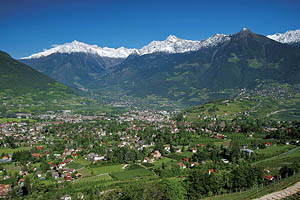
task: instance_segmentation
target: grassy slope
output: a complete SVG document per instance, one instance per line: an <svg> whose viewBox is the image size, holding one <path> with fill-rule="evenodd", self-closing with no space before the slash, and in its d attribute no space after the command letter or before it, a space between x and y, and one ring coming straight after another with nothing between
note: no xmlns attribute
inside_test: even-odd
<svg viewBox="0 0 300 200"><path fill-rule="evenodd" d="M26 65L19 62L15 60L5 53L0 51L0 90L10 89L17 94L23 94L27 92L32 92L38 89L47 89L51 85L55 84L55 81Z"/></svg>
<svg viewBox="0 0 300 200"><path fill-rule="evenodd" d="M4 153L7 154L11 154L15 152L22 151L28 150L27 151L31 149L31 147L21 147L19 148L14 149L6 148L1 148L0 150L0 154Z"/></svg>
<svg viewBox="0 0 300 200"><path fill-rule="evenodd" d="M247 93L225 103L225 101L216 101L199 106L194 106L187 109L186 112L187 113L186 120L191 122L198 121L201 116L215 116L217 115L222 116L223 119L233 119L237 115L241 113L248 112L250 116L257 118L263 118L268 117L275 120L300 120L300 97L299 86L293 86L289 85L286 90L284 94L279 93L274 95L275 94L267 94L263 97L256 94ZM272 89L272 83L262 90L267 90L268 88Z"/></svg>
<svg viewBox="0 0 300 200"><path fill-rule="evenodd" d="M279 169L285 165L290 165L295 161L299 161L300 159L300 149L298 149L289 153L280 154L279 156L275 156L271 158L267 159L254 163L256 165L261 166L268 169L273 170L278 172Z"/></svg>

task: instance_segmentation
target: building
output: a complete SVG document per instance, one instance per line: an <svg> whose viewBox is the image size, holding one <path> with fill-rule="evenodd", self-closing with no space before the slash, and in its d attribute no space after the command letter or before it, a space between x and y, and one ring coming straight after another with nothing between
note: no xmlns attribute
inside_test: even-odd
<svg viewBox="0 0 300 200"><path fill-rule="evenodd" d="M186 169L186 165L182 163L177 163L178 166L182 169Z"/></svg>
<svg viewBox="0 0 300 200"><path fill-rule="evenodd" d="M0 187L0 198L3 198L8 195L9 190L10 192L11 186L9 185L1 184Z"/></svg>
<svg viewBox="0 0 300 200"><path fill-rule="evenodd" d="M152 157L155 158L160 158L161 157L161 153L158 151L153 151L155 152L151 153Z"/></svg>
<svg viewBox="0 0 300 200"><path fill-rule="evenodd" d="M268 174L264 174L264 179L268 181L273 181L274 179L274 177L273 176Z"/></svg>
<svg viewBox="0 0 300 200"><path fill-rule="evenodd" d="M214 172L215 172L215 169L208 169L208 173L209 175Z"/></svg>
<svg viewBox="0 0 300 200"><path fill-rule="evenodd" d="M270 142L266 142L265 145L266 147L270 147L271 145L271 143Z"/></svg>

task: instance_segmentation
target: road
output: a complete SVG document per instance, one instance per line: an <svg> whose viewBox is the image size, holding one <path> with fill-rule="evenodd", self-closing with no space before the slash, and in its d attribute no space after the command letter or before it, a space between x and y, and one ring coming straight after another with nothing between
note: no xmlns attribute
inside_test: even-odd
<svg viewBox="0 0 300 200"><path fill-rule="evenodd" d="M256 199L257 200L277 200L285 198L297 193L300 192L300 181L298 182L294 185L283 190L277 192L271 193L260 198Z"/></svg>
<svg viewBox="0 0 300 200"><path fill-rule="evenodd" d="M255 165L260 163L263 162L274 159L275 158L288 154L289 154L297 150L300 150L300 147L295 147L297 148L294 148L286 152L280 154L276 156L262 160L254 162L255 163L251 163Z"/></svg>
<svg viewBox="0 0 300 200"><path fill-rule="evenodd" d="M272 115L276 114L280 112L287 111L284 109L280 110L278 110L271 113L267 114L267 118L268 117Z"/></svg>

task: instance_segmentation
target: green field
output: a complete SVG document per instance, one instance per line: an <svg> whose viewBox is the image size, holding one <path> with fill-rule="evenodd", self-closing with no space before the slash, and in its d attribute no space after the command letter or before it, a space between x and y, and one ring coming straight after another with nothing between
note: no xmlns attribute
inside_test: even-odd
<svg viewBox="0 0 300 200"><path fill-rule="evenodd" d="M232 119L236 113L237 114L239 112L246 111L250 109L251 107L255 106L255 103L251 101L247 100L244 100L240 101L231 101L227 103L217 102L219 103L208 103L200 107L193 107L191 111L192 112L189 112L186 118L186 120L191 122L196 121L199 119L199 114L200 116L207 115L225 115L225 114L226 112L226 116L223 118L226 119Z"/></svg>
<svg viewBox="0 0 300 200"><path fill-rule="evenodd" d="M212 144L216 145L223 142L224 141L219 139L213 138L211 138L204 135L192 135L191 141L190 141L192 145L201 144Z"/></svg>
<svg viewBox="0 0 300 200"><path fill-rule="evenodd" d="M86 168L82 168L76 171L81 174L85 177L91 176L91 171Z"/></svg>
<svg viewBox="0 0 300 200"><path fill-rule="evenodd" d="M0 123L4 123L17 122L29 122L27 121L31 122L35 122L37 120L30 119L26 119L12 118L0 118Z"/></svg>
<svg viewBox="0 0 300 200"><path fill-rule="evenodd" d="M79 169L85 166L74 162L72 162L68 164L68 168Z"/></svg>
<svg viewBox="0 0 300 200"><path fill-rule="evenodd" d="M178 153L182 156L184 156L188 158L192 157L193 153L189 151L184 151L186 152Z"/></svg>
<svg viewBox="0 0 300 200"><path fill-rule="evenodd" d="M127 170L123 172L115 172L111 173L111 176L116 179L119 180L123 180L135 178L149 176L155 175L155 173L151 171L147 170L143 168L138 168L140 169L128 170Z"/></svg>
<svg viewBox="0 0 300 200"><path fill-rule="evenodd" d="M153 169L154 168L158 169L156 168L161 168L163 162L164 163L166 167L167 166L172 162L176 162L177 161L170 158L164 157L162 157L162 158L158 160L151 164L155 164L154 165Z"/></svg>
<svg viewBox="0 0 300 200"><path fill-rule="evenodd" d="M273 170L278 172L279 169L285 165L289 165L293 163L295 161L299 161L300 159L300 149L297 148L296 150L289 153L285 153L278 156L277 156L267 159L254 163L256 165L261 166L265 168L267 168L272 171Z"/></svg>
<svg viewBox="0 0 300 200"><path fill-rule="evenodd" d="M88 168L95 174L93 175L103 174L115 172L121 172L125 171L121 168L125 165L123 164L120 164L116 165L102 166L96 167L92 167Z"/></svg>
<svg viewBox="0 0 300 200"><path fill-rule="evenodd" d="M295 147L296 146L290 145L286 145L282 146L274 146L268 147L264 149L255 150L255 153L260 154L262 154L268 156L275 156L285 152Z"/></svg>
<svg viewBox="0 0 300 200"><path fill-rule="evenodd" d="M33 163L32 166L36 167L40 167L41 163L39 162L35 163Z"/></svg>
<svg viewBox="0 0 300 200"><path fill-rule="evenodd" d="M74 182L79 183L88 183L102 181L107 181L112 180L112 177L108 175L102 175L98 176L94 176L85 178L78 179Z"/></svg>
<svg viewBox="0 0 300 200"><path fill-rule="evenodd" d="M92 162L87 160L80 158L76 159L73 159L75 160L71 163L73 163L81 165L90 165L91 163Z"/></svg>
<svg viewBox="0 0 300 200"><path fill-rule="evenodd" d="M281 85L281 87L285 87L286 91L284 96L278 94L268 94L265 96L261 96L253 94L246 92L245 95L240 98L234 99L227 101L216 101L212 102L199 106L194 106L187 109L186 121L191 122L202 121L204 116L208 116L213 117L216 115L223 115L222 118L226 120L235 118L239 113L247 111L251 117L259 118L263 117L267 117L271 119L283 121L292 121L300 119L300 97L298 88L293 88L289 86L285 85ZM278 87L278 85L270 85L266 84L262 89L266 91L275 87ZM247 96L247 99L242 97Z"/></svg>
<svg viewBox="0 0 300 200"><path fill-rule="evenodd" d="M31 147L20 147L15 149L7 148L1 148L0 150L0 154L4 153L7 154L11 154L15 152L22 151L26 151L27 149L27 151L31 149Z"/></svg>
<svg viewBox="0 0 300 200"><path fill-rule="evenodd" d="M280 120L288 120L286 121L290 120L291 121L300 120L300 110L298 109L292 109L290 110L285 110L277 113L273 115L272 114L272 118L274 118Z"/></svg>
<svg viewBox="0 0 300 200"><path fill-rule="evenodd" d="M5 165L1 165L6 169L7 173L19 173L19 172L21 168L17 166L16 166L13 164L3 164Z"/></svg>

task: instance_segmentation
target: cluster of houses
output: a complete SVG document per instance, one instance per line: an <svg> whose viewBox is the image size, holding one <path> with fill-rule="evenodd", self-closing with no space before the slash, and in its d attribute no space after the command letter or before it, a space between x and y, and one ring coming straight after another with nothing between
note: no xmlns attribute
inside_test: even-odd
<svg viewBox="0 0 300 200"><path fill-rule="evenodd" d="M93 163L101 162L106 160L106 154L93 153L93 147L96 145L103 147L108 151L112 151L112 146L134 148L141 152L145 148L154 147L155 145L153 138L157 137L155 130L168 128L171 134L175 134L179 132L179 128L183 128L188 132L196 134L205 134L211 137L221 140L226 140L227 136L221 132L216 131L216 127L220 125L214 120L205 128L194 129L189 123L185 122L180 123L180 127L178 127L176 121L172 120L169 113L165 111L161 112L143 110L145 111L131 111L118 116L108 116L104 113L98 116L71 115L71 111L65 111L59 114L49 113L39 116L41 121L33 123L18 122L4 123L0 124L0 146L9 148L14 145L15 148L24 146L31 147L36 150L32 152L31 156L37 159L46 158L50 167L45 174L38 170L35 171L36 176L43 181L48 173L56 182L71 181L75 178L83 178L82 174L71 168L68 168L68 164L72 163L74 159L80 157ZM92 124L99 120L103 120L120 124L126 124L126 128L121 128L115 132L109 130L108 125L97 123L97 127ZM161 152L157 150L153 151L141 161L145 163L150 163L162 157ZM187 157L176 164L182 169L196 167L200 163L194 162L190 162ZM81 154L83 147L78 141L74 141L74 136L79 136L79 138L88 138L91 142L89 143L88 150ZM153 131L150 142L141 137L140 132L144 130L151 125ZM54 151L50 146L55 146L55 140L60 140L65 141L65 148L62 152ZM173 152L177 153L181 153L182 149L178 146L172 146L169 144L164 144L164 151L169 153ZM204 143L189 147L192 153L197 153L199 147L205 147ZM0 161L0 163L11 162L11 156L4 155ZM0 196L6 192L9 187L0 185ZM63 125L72 126L71 133L62 129ZM264 179L268 180L274 180L267 172ZM49 138L49 132L51 128L56 128L53 134ZM245 148L241 149L251 154L253 151ZM12 144L8 142L7 138L13 138ZM235 133L239 133L240 129L236 126ZM266 141L265 146L271 146L271 143ZM225 164L230 162L225 159L221 159ZM265 131L273 131L272 126ZM212 169L207 172L212 173L216 170ZM223 129L225 124L220 124ZM23 175L29 172L22 172ZM22 178L19 183L22 184ZM116 136L119 139L115 140ZM87 120L89 122L84 124ZM57 160L60 160L58 164Z"/></svg>
<svg viewBox="0 0 300 200"><path fill-rule="evenodd" d="M48 122L39 122L34 124L30 124L23 122L19 123L15 122L10 122L12 123L6 123L0 124L0 143L2 147L7 148L11 147L13 145L15 146L13 147L31 146L31 147L39 143L45 142L46 139L44 135L40 134L40 132L43 128L44 127L50 125L50 123ZM14 144L4 143L6 137L7 138L12 136Z"/></svg>
<svg viewBox="0 0 300 200"><path fill-rule="evenodd" d="M188 167L192 168L199 165L199 163L197 162L190 162L188 158L183 158L182 161L177 163L178 166L182 169L186 169Z"/></svg>
<svg viewBox="0 0 300 200"><path fill-rule="evenodd" d="M169 113L166 111L161 111L143 110L134 110L121 114L123 115L119 117L120 122L128 122L132 121L137 120L148 122L171 122L170 117L170 113Z"/></svg>

